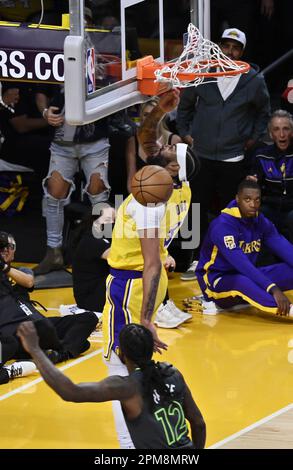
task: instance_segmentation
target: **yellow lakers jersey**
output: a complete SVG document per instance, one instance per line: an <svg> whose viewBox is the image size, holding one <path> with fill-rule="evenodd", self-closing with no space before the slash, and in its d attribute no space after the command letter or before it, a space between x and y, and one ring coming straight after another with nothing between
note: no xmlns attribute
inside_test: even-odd
<svg viewBox="0 0 293 470"><path fill-rule="evenodd" d="M121 205L118 210L116 221L113 231L110 253L108 260L109 265L116 269L122 269L143 271L144 261L141 250L141 246L139 237L134 219L127 213L127 207L133 199L132 193L127 198ZM183 182L180 187L174 189L172 194L165 207L165 213L161 221L160 228L160 251L162 263L164 262L168 253L167 249L172 240L178 232L187 214L191 198L191 192L188 183Z"/></svg>

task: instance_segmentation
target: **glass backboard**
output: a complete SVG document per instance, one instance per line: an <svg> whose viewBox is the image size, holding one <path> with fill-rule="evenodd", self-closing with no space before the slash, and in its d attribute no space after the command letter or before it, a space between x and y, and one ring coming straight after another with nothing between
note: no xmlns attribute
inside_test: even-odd
<svg viewBox="0 0 293 470"><path fill-rule="evenodd" d="M209 21L209 0L68 0L64 0L70 11L70 30L68 35L69 21L65 14L61 24L49 26L46 9L43 22L39 23L13 23L4 17L0 25L0 81L20 81L48 83L64 83L64 41L65 39L66 97L66 113L70 122L75 123L89 122L136 103L144 101L147 97L139 94L136 77L136 59L151 55L159 61L169 61L179 56L183 45L182 37L190 21L199 26L205 37L210 37L205 28ZM3 2L0 2L0 15L2 18ZM87 20L89 28L85 28L84 19ZM38 13L37 21L43 16ZM8 2L10 7L15 2Z"/></svg>
<svg viewBox="0 0 293 470"><path fill-rule="evenodd" d="M64 51L66 118L69 123L80 124L91 122L137 103L145 101L148 97L141 94L137 89L136 70L136 59L151 54L158 62L164 62L163 0L121 0L108 2L112 7L101 16L101 9L93 7L90 11L83 0L70 0L70 35L65 39Z"/></svg>
<svg viewBox="0 0 293 470"><path fill-rule="evenodd" d="M190 21L201 29L205 37L209 37L209 12L210 0L69 0L70 10L70 34L65 40L64 51L66 118L69 123L76 124L88 123L133 105L147 100L148 96L141 94L138 89L136 59L150 55L160 63L171 60L179 56L183 48L183 37Z"/></svg>

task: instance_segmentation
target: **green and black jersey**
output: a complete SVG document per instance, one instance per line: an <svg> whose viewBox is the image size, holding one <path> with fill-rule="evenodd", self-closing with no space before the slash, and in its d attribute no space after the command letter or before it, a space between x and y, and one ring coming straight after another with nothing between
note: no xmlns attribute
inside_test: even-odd
<svg viewBox="0 0 293 470"><path fill-rule="evenodd" d="M152 396L144 397L144 403L142 412L136 419L132 420L125 419L130 435L136 449L172 449L195 448L188 435L188 429L183 409L184 396L186 384L178 370L169 364L165 363L156 363L163 373L165 383L170 390L171 394L171 399L165 400L161 397L156 389L152 389ZM142 393L143 395L142 383L143 375L140 369L136 369L130 376L140 383Z"/></svg>

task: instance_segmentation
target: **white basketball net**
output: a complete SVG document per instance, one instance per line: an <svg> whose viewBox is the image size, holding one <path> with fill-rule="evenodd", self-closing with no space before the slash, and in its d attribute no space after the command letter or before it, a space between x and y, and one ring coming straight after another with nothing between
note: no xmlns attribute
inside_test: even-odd
<svg viewBox="0 0 293 470"><path fill-rule="evenodd" d="M188 36L187 43L181 55L176 61L166 65L155 71L156 81L161 82L167 82L172 83L174 87L184 87L197 86L203 83L206 77L200 76L186 80L178 78L179 74L197 73L201 74L211 72L211 68L217 72L224 72L225 76L229 76L229 71L237 71L239 74L247 71L244 65L237 64L223 53L218 45L209 40L204 38L196 26L190 23L188 27ZM217 82L217 77L210 75L206 83Z"/></svg>

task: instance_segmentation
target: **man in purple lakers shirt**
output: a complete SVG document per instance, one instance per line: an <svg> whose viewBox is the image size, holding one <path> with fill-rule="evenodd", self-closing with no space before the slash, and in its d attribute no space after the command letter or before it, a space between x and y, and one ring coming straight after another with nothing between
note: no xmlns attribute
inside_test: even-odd
<svg viewBox="0 0 293 470"><path fill-rule="evenodd" d="M236 199L232 201L210 225L208 232L204 240L196 273L199 284L206 301L214 301L218 307L227 309L245 301L261 310L279 315L293 316L293 306L291 307L289 299L282 293L293 288L293 245L280 235L273 224L262 214L258 212L261 204L261 190L257 183L253 181L245 180L239 185ZM282 260L280 263L263 267L256 267L257 257L264 244L272 253Z"/></svg>

